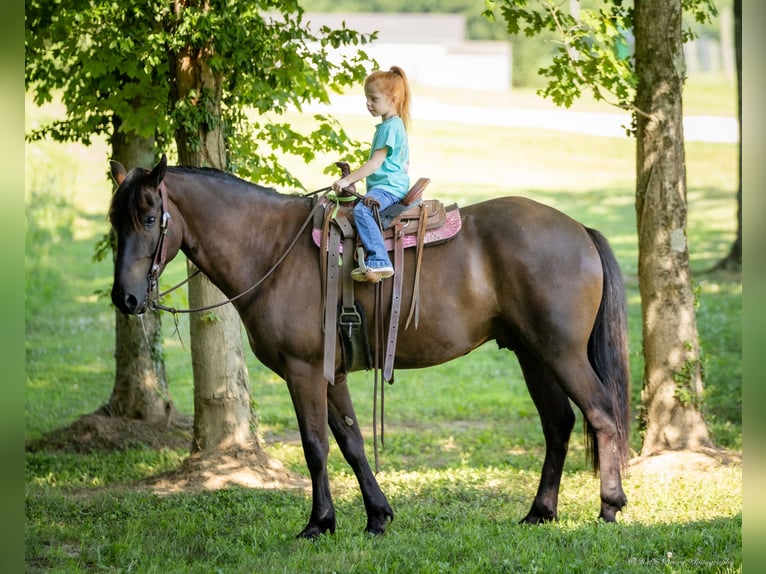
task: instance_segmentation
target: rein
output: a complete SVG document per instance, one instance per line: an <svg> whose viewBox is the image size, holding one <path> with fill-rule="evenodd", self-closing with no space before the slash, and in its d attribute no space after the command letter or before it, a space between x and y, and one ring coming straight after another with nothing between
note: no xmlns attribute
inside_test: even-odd
<svg viewBox="0 0 766 574"><path fill-rule="evenodd" d="M317 201L302 224L296 235L285 251L263 277L244 291L233 297L208 306L190 309L179 309L162 305L160 299L184 285L201 270L197 269L181 282L167 290L152 297L156 293L160 270L166 263L167 250L166 237L170 226L171 216L167 208L167 192L163 181L159 187L162 211L161 222L161 231L152 264L147 278L149 283L147 293L149 309L170 312L174 314L183 313L187 314L206 311L220 307L236 300L251 292L263 283L266 279L272 275L294 247L302 234L311 222L316 211L321 203ZM307 197L319 194L327 194L332 187L326 187L303 195Z"/></svg>

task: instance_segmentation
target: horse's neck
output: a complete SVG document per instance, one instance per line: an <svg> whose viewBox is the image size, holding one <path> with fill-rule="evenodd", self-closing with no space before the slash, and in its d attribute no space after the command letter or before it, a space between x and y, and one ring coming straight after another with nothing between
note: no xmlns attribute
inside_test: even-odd
<svg viewBox="0 0 766 574"><path fill-rule="evenodd" d="M168 189L184 223L184 236L181 249L198 267L225 291L239 289L264 273L276 260L292 239L287 236L296 232L300 225L301 212L306 212L302 201L253 188L248 190L236 189L240 184L197 173L180 173L168 182Z"/></svg>

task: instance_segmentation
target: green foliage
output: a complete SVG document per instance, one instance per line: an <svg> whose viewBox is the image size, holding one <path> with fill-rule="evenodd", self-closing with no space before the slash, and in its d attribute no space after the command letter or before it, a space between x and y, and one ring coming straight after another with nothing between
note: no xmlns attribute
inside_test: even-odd
<svg viewBox="0 0 766 574"><path fill-rule="evenodd" d="M54 94L60 94L67 109L66 118L48 123L26 135L31 140L49 137L57 141L76 141L88 144L94 135L111 133L113 116L120 119L122 130L144 137L167 136L171 129L166 115L168 61L157 39L162 30L162 19L170 12L170 4L159 0L129 3L93 0L63 0L59 2L27 0L25 12L25 51L26 55L25 86L34 92L36 103L50 102Z"/></svg>
<svg viewBox="0 0 766 574"><path fill-rule="evenodd" d="M622 108L628 108L632 105L636 83L630 59L622 55L622 46L627 45L626 32L632 29L632 9L625 8L618 2L610 6L609 12L603 9L582 9L577 17L562 9L561 4L552 0L539 0L533 3L535 8L529 7L527 0L505 0L498 3L493 0L487 0L486 16L494 18L497 8L506 22L508 33L515 36L522 34L531 37L544 33L552 34L559 45L550 65L540 69L539 73L549 81L540 92L542 96L549 97L558 105L568 107L587 89L591 89L596 100L606 100Z"/></svg>
<svg viewBox="0 0 766 574"><path fill-rule="evenodd" d="M704 363L702 359L692 355L692 344L688 341L684 341L684 347L689 355L687 359L678 371L674 373L673 379L676 384L675 397L681 405L688 406L693 406L697 409L701 409L703 398L694 385L698 373L704 383L705 375Z"/></svg>
<svg viewBox="0 0 766 574"><path fill-rule="evenodd" d="M561 106L568 107L588 89L596 100L603 100L622 109L633 109L637 80L628 44L628 36L633 31L633 4L619 0L608 0L587 3L592 7L583 6L577 15L570 14L564 3L553 0L486 0L485 16L493 20L498 9L506 23L508 33L514 36L524 35L530 37L553 35L554 41L558 44L551 62L538 71L549 82L538 92ZM682 7L697 23L709 23L718 12L712 0L683 0ZM688 26L684 28L684 41L694 37L694 31Z"/></svg>
<svg viewBox="0 0 766 574"><path fill-rule="evenodd" d="M26 309L27 313L40 308L54 300L63 279L61 271L55 264L55 247L62 242L71 241L73 224L76 213L70 201L45 190L33 190L26 203L25 268L27 281L32 283L39 296L36 300L28 302Z"/></svg>
<svg viewBox="0 0 766 574"><path fill-rule="evenodd" d="M155 137L159 150L166 151L177 129L194 134L199 126L224 127L234 172L263 183L301 185L279 163L275 152L294 153L309 160L320 150L358 159L358 142L350 141L338 123L327 117L316 117L317 125L308 134L289 130L274 118L310 102L329 102L329 93L360 82L374 63L361 48L375 36L363 35L346 28L311 30L303 20L303 10L295 0L263 0L256 2L217 1L204 6L189 3L176 13L168 0L120 3L109 0L65 0L56 3L28 0L26 7L26 87L35 93L35 103L42 104L58 93L67 109L66 119L57 119L27 133L29 142L49 137L57 141L90 142L93 135L111 135L115 130L146 138ZM203 53L213 71L224 76L221 117L214 114L206 103L219 95L193 92L169 109L175 55L188 51ZM330 55L341 48L352 48L350 55L339 58ZM251 122L247 114L254 113L258 116ZM192 149L201 142L190 142Z"/></svg>

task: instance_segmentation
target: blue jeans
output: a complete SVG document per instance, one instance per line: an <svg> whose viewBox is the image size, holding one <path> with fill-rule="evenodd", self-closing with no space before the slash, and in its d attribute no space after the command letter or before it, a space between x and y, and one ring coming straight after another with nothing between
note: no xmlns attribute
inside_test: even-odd
<svg viewBox="0 0 766 574"><path fill-rule="evenodd" d="M354 207L354 218L358 233L365 250L365 265L369 268L374 269L384 267L393 267L385 247L381 231L371 209L366 206L360 200ZM379 212L400 201L399 197L380 188L373 188L367 192L366 196L375 198L380 203Z"/></svg>

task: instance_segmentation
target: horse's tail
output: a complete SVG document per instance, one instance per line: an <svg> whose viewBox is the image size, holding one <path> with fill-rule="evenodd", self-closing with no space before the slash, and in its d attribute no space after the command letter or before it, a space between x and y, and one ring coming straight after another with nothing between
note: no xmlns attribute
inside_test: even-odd
<svg viewBox="0 0 766 574"><path fill-rule="evenodd" d="M601 233L593 229L586 228L601 258L603 270L603 290L601 303L588 344L588 354L591 364L607 392L610 399L617 430L616 442L621 463L624 468L628 459L630 420L630 394L626 297L621 271L615 256L606 239ZM586 442L594 470L598 471L599 455L594 429L586 421Z"/></svg>

